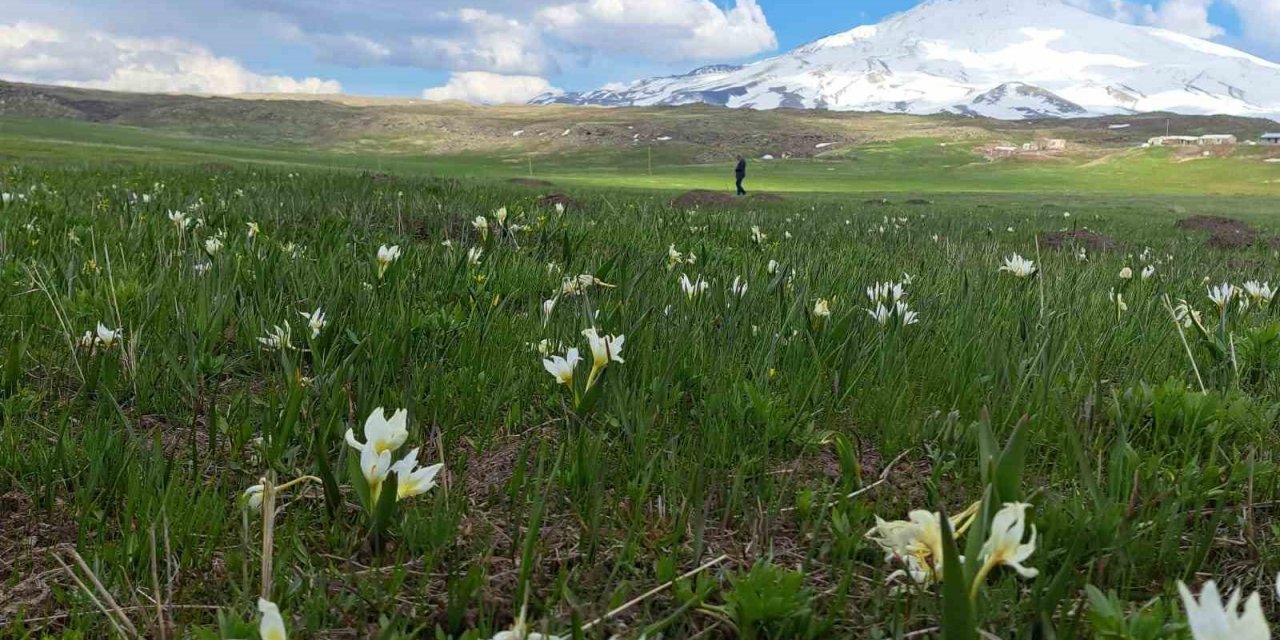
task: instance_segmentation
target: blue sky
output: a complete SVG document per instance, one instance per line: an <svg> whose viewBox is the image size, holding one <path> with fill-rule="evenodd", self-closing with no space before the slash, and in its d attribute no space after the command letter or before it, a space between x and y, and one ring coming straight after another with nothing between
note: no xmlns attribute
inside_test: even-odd
<svg viewBox="0 0 1280 640"><path fill-rule="evenodd" d="M0 78L124 90L217 93L272 92L330 92L495 102L523 101L541 91L590 89L647 76L682 72L707 63L751 61L914 7L916 0L85 0L0 0ZM1210 39L1274 60L1280 58L1280 0L1062 0L1092 11L1132 23L1159 26Z"/></svg>

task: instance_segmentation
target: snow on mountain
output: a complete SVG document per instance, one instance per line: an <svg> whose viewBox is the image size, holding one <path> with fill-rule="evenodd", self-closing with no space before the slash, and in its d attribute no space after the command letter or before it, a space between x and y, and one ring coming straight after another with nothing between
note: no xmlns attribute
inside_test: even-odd
<svg viewBox="0 0 1280 640"><path fill-rule="evenodd" d="M589 92L541 96L533 102L625 106L672 105L703 103L755 109L798 108L926 114L940 112L1013 119L1167 111L1190 114L1223 114L1280 118L1280 65L1228 47L1166 30L1123 23L1087 12L1057 0L930 0L907 12L810 43L791 52L741 67L722 65L705 67L684 75L640 80L624 86Z"/></svg>

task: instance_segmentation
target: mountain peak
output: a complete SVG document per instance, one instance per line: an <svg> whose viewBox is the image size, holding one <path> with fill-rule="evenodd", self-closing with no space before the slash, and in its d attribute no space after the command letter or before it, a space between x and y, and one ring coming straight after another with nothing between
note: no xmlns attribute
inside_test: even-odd
<svg viewBox="0 0 1280 640"><path fill-rule="evenodd" d="M711 66L683 76L642 80L612 91L570 94L538 101L617 106L704 103L759 109L787 107L910 113L955 113L1002 118L1059 117L1157 111L1197 114L1215 113L1268 117L1280 117L1280 66L1226 46L1156 28L1131 25L1093 14L1060 0L928 0L910 10L806 44L790 52L738 68Z"/></svg>

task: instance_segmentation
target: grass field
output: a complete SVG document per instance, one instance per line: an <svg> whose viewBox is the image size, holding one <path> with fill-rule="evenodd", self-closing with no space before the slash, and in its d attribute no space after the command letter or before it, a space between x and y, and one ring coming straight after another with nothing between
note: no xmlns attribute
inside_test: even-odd
<svg viewBox="0 0 1280 640"><path fill-rule="evenodd" d="M1172 164L1157 151L1116 166L974 165L968 153L926 139L862 146L849 157L753 165L752 187L784 194L780 203L687 211L667 204L678 190L721 185L718 167L677 166L630 149L535 159L534 172L578 200L563 211L539 201L545 191L510 185L526 156L380 157L214 141L141 129L5 119L0 134L0 560L0 638L254 638L260 597L276 603L291 638L489 638L509 629L585 638L1016 638L1191 638L1177 583L1261 592L1264 612L1277 618L1277 421L1280 417L1280 326L1275 299L1275 166L1241 158ZM1212 225L1225 239L1174 226L1191 215L1228 215L1253 227ZM1055 248L1052 233L1081 234Z"/></svg>
<svg viewBox="0 0 1280 640"><path fill-rule="evenodd" d="M551 153L494 150L447 155L407 154L399 150L351 149L276 144L258 145L141 128L57 120L0 118L0 158L95 164L105 161L175 165L221 163L320 169L337 169L476 179L533 178L573 187L676 191L703 189L733 191L732 164L707 164L696 161L689 146L614 145ZM1262 162L1269 149L1242 147L1231 157L1177 162L1167 149L1120 149L1101 155L1030 160L1011 159L989 162L976 153L973 144L943 143L940 138L922 137L856 145L824 157L752 162L748 185L753 191L833 194L894 192L1104 194L1250 195L1280 197L1280 164Z"/></svg>

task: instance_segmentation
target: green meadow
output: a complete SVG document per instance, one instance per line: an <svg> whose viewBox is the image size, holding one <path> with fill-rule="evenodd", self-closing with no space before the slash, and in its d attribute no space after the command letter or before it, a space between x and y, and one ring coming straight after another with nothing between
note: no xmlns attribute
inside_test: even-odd
<svg viewBox="0 0 1280 640"><path fill-rule="evenodd" d="M673 207L671 198L691 188L730 190L732 167L702 165L681 151L631 147L554 154L411 155L216 140L163 130L6 118L0 128L0 638L264 638L281 623L291 638L1190 638L1191 611L1178 586L1260 593L1259 614L1277 619L1280 380L1278 166L1245 149L1232 158L1173 162L1163 150L1135 150L1097 161L986 162L965 148L925 138L859 145L831 157L752 163L748 188L780 197L719 207Z"/></svg>

